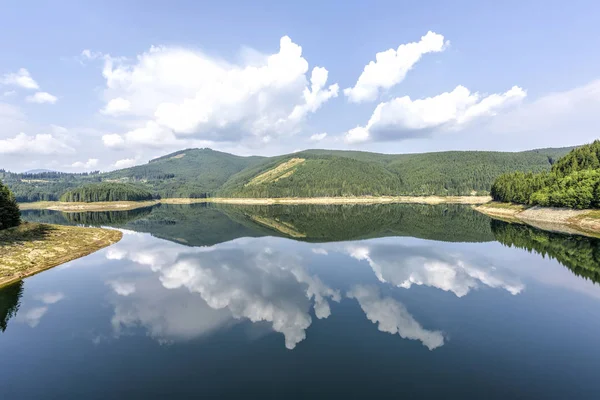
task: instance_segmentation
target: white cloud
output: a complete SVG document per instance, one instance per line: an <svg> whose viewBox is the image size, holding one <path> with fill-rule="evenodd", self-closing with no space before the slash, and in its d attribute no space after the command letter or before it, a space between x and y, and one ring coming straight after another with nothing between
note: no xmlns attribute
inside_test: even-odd
<svg viewBox="0 0 600 400"><path fill-rule="evenodd" d="M346 250L354 258L368 262L379 281L407 289L415 285L423 285L454 293L458 297L462 297L482 285L493 288L501 288L514 295L519 294L525 287L519 280L496 269L491 266L482 266L462 259L457 255L449 254L430 246L410 246L382 244L368 246L351 246Z"/></svg>
<svg viewBox="0 0 600 400"><path fill-rule="evenodd" d="M136 287L134 283L129 282L117 281L109 281L108 284L114 291L116 293L121 296L128 296L136 292Z"/></svg>
<svg viewBox="0 0 600 400"><path fill-rule="evenodd" d="M14 90L9 90L11 91L7 91L3 92L3 96L5 97L9 97L15 95L16 93L16 91Z"/></svg>
<svg viewBox="0 0 600 400"><path fill-rule="evenodd" d="M327 133L321 133L319 134L314 134L310 136L310 141L314 142L318 142L324 140L327 135Z"/></svg>
<svg viewBox="0 0 600 400"><path fill-rule="evenodd" d="M328 255L328 251L326 249L322 248L314 248L310 250L315 254L322 255Z"/></svg>
<svg viewBox="0 0 600 400"><path fill-rule="evenodd" d="M279 53L253 58L254 62L243 65L232 64L190 49L167 47L153 47L147 52L139 56L133 63L106 57L103 72L107 85L105 96L110 100L104 109L105 114L116 112L145 122L122 136L123 143L118 144L161 147L188 138L200 139L206 141L237 141L245 139L259 143L264 139L293 134L301 130L307 115L316 111L328 100L338 95L338 84L326 85L329 72L323 67L314 67L308 79L309 64L302 56L302 48L286 36L281 38ZM116 139L105 142L114 144Z"/></svg>
<svg viewBox="0 0 600 400"><path fill-rule="evenodd" d="M83 59L92 60L93 60L105 57L105 55L104 54L100 52L96 52L89 49L84 49L81 53L80 57Z"/></svg>
<svg viewBox="0 0 600 400"><path fill-rule="evenodd" d="M23 317L16 317L21 321L27 323L31 328L35 328L39 323L42 317L46 314L48 310L48 306L43 306L41 307L37 307L29 310L23 314L22 313Z"/></svg>
<svg viewBox="0 0 600 400"><path fill-rule="evenodd" d="M26 101L33 103L37 103L39 104L46 103L53 104L57 102L58 98L55 96L47 92L36 92L34 95L26 97Z"/></svg>
<svg viewBox="0 0 600 400"><path fill-rule="evenodd" d="M119 160L114 163L114 167L119 168L117 169L128 168L136 165L139 159L122 159L120 160Z"/></svg>
<svg viewBox="0 0 600 400"><path fill-rule="evenodd" d="M94 168L98 165L99 161L98 159L88 159L86 162L78 161L71 164L71 167L75 168L90 169Z"/></svg>
<svg viewBox="0 0 600 400"><path fill-rule="evenodd" d="M546 94L530 102L526 103L492 119L486 129L487 134L483 137L477 132L473 132L473 140L475 148L482 148L498 150L515 150L515 143L519 143L517 149L525 149L576 145L590 142L598 138L598 126L600 126L600 115L597 111L600 107L600 80L596 80L579 87L564 91Z"/></svg>
<svg viewBox="0 0 600 400"><path fill-rule="evenodd" d="M426 347L430 350L440 347L444 344L444 337L441 331L431 331L423 328L414 318L402 304L390 297L381 297L377 287L358 285L354 287L347 293L347 297L356 299L365 313L368 319L374 323L378 323L378 330L392 334L397 334L403 338L413 340L419 340Z"/></svg>
<svg viewBox="0 0 600 400"><path fill-rule="evenodd" d="M73 153L75 150L61 140L51 134L38 134L34 136L27 135L24 133L20 133L13 138L3 139L0 140L0 154L42 154L46 155L51 154L64 154Z"/></svg>
<svg viewBox="0 0 600 400"><path fill-rule="evenodd" d="M183 248L171 249L172 245L161 242L162 247L153 241L149 246L143 243L130 243L132 251L120 251L119 255L160 274L159 279L165 289L174 290L185 288L191 293L198 294L211 309L227 311L233 319L255 322L268 322L274 331L281 333L284 337L286 347L291 350L306 337L306 331L312 323L310 312L311 304L317 318L327 318L331 313L329 300L339 302L341 298L340 293L324 284L318 277L308 273L297 256L262 246L265 240L255 239L243 239L221 244L207 248ZM124 244L118 244L112 248L118 250L125 248ZM275 290L275 288L285 288L285 290Z"/></svg>
<svg viewBox="0 0 600 400"><path fill-rule="evenodd" d="M7 73L0 79L0 83L7 85L18 86L27 89L39 89L39 86L35 80L31 76L28 70L24 68L20 68L17 73Z"/></svg>
<svg viewBox="0 0 600 400"><path fill-rule="evenodd" d="M407 73L421 58L424 54L443 51L445 47L444 36L430 31L425 36L421 37L420 41L400 45L396 50L392 49L382 52L376 53L376 61L371 61L364 69L353 88L348 88L344 90L344 94L348 97L351 102L356 102L371 101L376 99L380 89L388 89L404 80Z"/></svg>
<svg viewBox="0 0 600 400"><path fill-rule="evenodd" d="M105 146L111 148L116 148L121 147L124 143L124 141L122 137L118 134L107 134L102 136L102 140Z"/></svg>
<svg viewBox="0 0 600 400"><path fill-rule="evenodd" d="M400 140L412 137L417 137L437 131L462 129L469 123L480 118L493 116L503 109L517 104L525 98L526 92L516 85L505 93L483 96L478 93L471 93L466 87L458 86L451 92L446 92L436 96L422 99L413 100L408 96L396 98L388 102L383 102L378 105L369 120L366 126L359 126L350 130L346 133L345 140L350 143L364 142L370 140L381 141Z"/></svg>
<svg viewBox="0 0 600 400"><path fill-rule="evenodd" d="M126 113L131 107L130 101L119 97L109 101L105 107L101 111L103 114L115 116Z"/></svg>
<svg viewBox="0 0 600 400"><path fill-rule="evenodd" d="M38 296L35 298L46 304L54 304L58 302L64 298L66 296L61 292L58 292L54 293L45 293Z"/></svg>

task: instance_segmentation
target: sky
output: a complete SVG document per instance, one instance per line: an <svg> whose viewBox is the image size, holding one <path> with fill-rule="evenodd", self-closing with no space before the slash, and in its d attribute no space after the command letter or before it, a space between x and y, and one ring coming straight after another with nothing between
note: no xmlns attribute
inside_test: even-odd
<svg viewBox="0 0 600 400"><path fill-rule="evenodd" d="M600 2L588 1L373 1L120 1L105 0L101 2L4 0L0 6L0 167L17 172L41 168L71 172L106 171L136 165L180 149L205 147L241 155L274 155L315 148L401 153L453 150L487 150L512 151L583 144L600 138L600 43Z"/></svg>

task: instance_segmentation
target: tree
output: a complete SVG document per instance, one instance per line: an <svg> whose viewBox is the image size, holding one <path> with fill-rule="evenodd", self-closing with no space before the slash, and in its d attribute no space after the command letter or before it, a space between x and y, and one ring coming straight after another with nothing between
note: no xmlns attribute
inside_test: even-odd
<svg viewBox="0 0 600 400"><path fill-rule="evenodd" d="M3 332L7 329L8 320L17 315L20 305L20 301L23 293L23 280L10 285L1 289L0 292L0 331Z"/></svg>
<svg viewBox="0 0 600 400"><path fill-rule="evenodd" d="M14 196L12 192L5 185L0 182L0 230L19 225L21 221L20 216L20 211L18 205Z"/></svg>

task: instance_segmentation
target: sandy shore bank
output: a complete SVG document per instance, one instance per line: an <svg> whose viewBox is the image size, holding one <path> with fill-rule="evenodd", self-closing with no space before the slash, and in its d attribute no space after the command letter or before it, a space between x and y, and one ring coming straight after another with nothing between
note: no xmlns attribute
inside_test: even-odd
<svg viewBox="0 0 600 400"><path fill-rule="evenodd" d="M122 232L112 229L90 228L32 223L24 223L17 227L0 231L0 287L92 253L117 242L122 239Z"/></svg>
<svg viewBox="0 0 600 400"><path fill-rule="evenodd" d="M421 204L465 204L470 205L487 203L492 199L487 196L390 196L375 197L365 196L363 197L326 197L304 198L206 198L202 199L180 198L167 198L155 201L133 202L109 202L87 203L49 202L23 203L19 205L22 210L41 209L46 209L67 212L94 211L107 211L128 210L160 204L180 204L213 203L246 205L299 204L331 205L346 204L385 204L398 203Z"/></svg>
<svg viewBox="0 0 600 400"><path fill-rule="evenodd" d="M520 205L493 202L474 207L474 209L487 215L493 217L517 221L522 222L541 229L555 231L572 234L579 234L596 237L600 236L600 210L578 210L562 208L538 207L527 207Z"/></svg>

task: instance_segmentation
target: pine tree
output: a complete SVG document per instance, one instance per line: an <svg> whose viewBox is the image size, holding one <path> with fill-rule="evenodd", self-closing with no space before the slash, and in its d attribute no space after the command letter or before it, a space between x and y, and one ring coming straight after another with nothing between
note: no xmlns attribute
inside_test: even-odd
<svg viewBox="0 0 600 400"><path fill-rule="evenodd" d="M10 190L5 185L0 182L0 230L19 225L21 221L20 216L20 211L18 205L14 196Z"/></svg>

